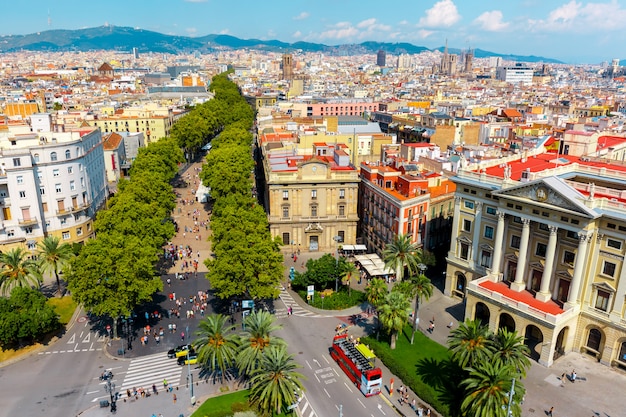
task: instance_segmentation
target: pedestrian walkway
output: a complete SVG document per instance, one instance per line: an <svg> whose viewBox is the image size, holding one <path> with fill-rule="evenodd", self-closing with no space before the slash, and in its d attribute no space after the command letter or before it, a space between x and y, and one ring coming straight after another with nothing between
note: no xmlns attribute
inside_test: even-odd
<svg viewBox="0 0 626 417"><path fill-rule="evenodd" d="M297 408L298 411L300 416L305 417L317 417L316 413L311 406L305 393L302 400L300 403Z"/></svg>
<svg viewBox="0 0 626 417"><path fill-rule="evenodd" d="M134 387L148 389L154 384L162 386L163 380L166 379L169 386L174 387L180 385L183 367L177 364L177 359L173 358L168 358L165 353L161 353L134 359L132 360L124 378L120 391L121 393L126 391L126 389L133 389Z"/></svg>
<svg viewBox="0 0 626 417"><path fill-rule="evenodd" d="M280 291L279 297L285 306L284 308L276 308L275 312L276 318L283 318L288 316L289 308L291 308L291 315L303 317L314 318L328 317L328 315L322 314L315 312L311 311L297 303L291 293L283 287Z"/></svg>

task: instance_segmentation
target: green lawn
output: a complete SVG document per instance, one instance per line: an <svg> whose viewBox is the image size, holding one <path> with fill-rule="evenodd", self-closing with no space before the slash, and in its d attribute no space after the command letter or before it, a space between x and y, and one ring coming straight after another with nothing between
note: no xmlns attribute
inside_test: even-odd
<svg viewBox="0 0 626 417"><path fill-rule="evenodd" d="M211 398L204 402L190 417L227 417L231 416L236 412L241 411L254 410L248 404L249 389L239 391ZM274 417L283 417L292 416L293 414L284 414L274 415Z"/></svg>
<svg viewBox="0 0 626 417"><path fill-rule="evenodd" d="M60 317L60 324L66 325L70 320L77 306L77 305L73 300L71 296L65 296L61 298L52 298L48 299L48 303L54 307L56 312Z"/></svg>
<svg viewBox="0 0 626 417"><path fill-rule="evenodd" d="M400 378L406 384L424 401L428 402L442 414L447 416L447 406L441 403L438 392L419 377L418 365L421 361L438 362L449 358L449 354L447 348L435 342L419 331L415 334L414 344L410 345L411 327L406 325L403 333L398 336L395 350L390 350L388 337L381 332L380 341L376 341L375 335L360 339L362 343L366 343L373 349L379 359L389 368L392 373ZM393 388L398 388L398 384Z"/></svg>

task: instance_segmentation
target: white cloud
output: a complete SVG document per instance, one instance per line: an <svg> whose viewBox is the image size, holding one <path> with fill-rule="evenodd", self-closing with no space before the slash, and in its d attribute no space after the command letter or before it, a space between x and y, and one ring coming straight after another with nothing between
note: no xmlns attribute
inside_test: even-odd
<svg viewBox="0 0 626 417"><path fill-rule="evenodd" d="M299 31L294 32L292 35L293 38L301 38L302 36L302 32L298 30Z"/></svg>
<svg viewBox="0 0 626 417"><path fill-rule="evenodd" d="M226 35L230 35L231 33L229 29L223 29L219 31L218 34Z"/></svg>
<svg viewBox="0 0 626 417"><path fill-rule="evenodd" d="M386 33L391 32L392 26L380 23L374 18L369 18L354 25L350 22L339 22L327 30L321 33L316 37L319 39L332 39L339 40L362 39L370 39L374 37L379 37L383 32Z"/></svg>
<svg viewBox="0 0 626 417"><path fill-rule="evenodd" d="M432 8L426 10L426 16L421 18L418 23L419 26L432 28L443 27L449 27L457 23L461 19L461 15L459 14L456 6L452 0L441 0L434 4Z"/></svg>
<svg viewBox="0 0 626 417"><path fill-rule="evenodd" d="M421 39L425 39L430 36L435 32L433 31L422 29L417 32L418 37Z"/></svg>
<svg viewBox="0 0 626 417"><path fill-rule="evenodd" d="M559 32L571 31L580 32L589 32L621 30L626 29L626 9L622 8L618 1L614 0L602 3L587 3L572 1L566 3L551 11L546 18L537 20L529 19L528 23L534 31L538 32L542 31Z"/></svg>
<svg viewBox="0 0 626 417"><path fill-rule="evenodd" d="M507 29L511 25L507 22L502 22L503 16L502 11L495 10L493 11L488 11L483 13L474 20L474 23L479 25L484 30L494 32L502 31Z"/></svg>
<svg viewBox="0 0 626 417"><path fill-rule="evenodd" d="M189 27L191 28L186 28L185 30L188 34L192 36L196 34L197 34L197 29L193 27Z"/></svg>
<svg viewBox="0 0 626 417"><path fill-rule="evenodd" d="M302 12L298 15L293 17L293 20L304 20L306 19L311 15L307 12Z"/></svg>

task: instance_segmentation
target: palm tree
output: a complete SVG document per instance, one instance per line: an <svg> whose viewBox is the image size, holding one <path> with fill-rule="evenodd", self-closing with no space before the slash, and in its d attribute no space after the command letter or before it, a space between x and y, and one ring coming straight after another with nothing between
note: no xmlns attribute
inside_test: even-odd
<svg viewBox="0 0 626 417"><path fill-rule="evenodd" d="M501 365L510 365L520 373L522 377L526 377L526 371L530 366L530 362L527 356L530 354L530 349L524 343L524 337L518 336L516 332L512 332L505 328L500 328L497 333L493 336L493 361Z"/></svg>
<svg viewBox="0 0 626 417"><path fill-rule="evenodd" d="M301 381L304 376L294 370L300 367L294 360L292 355L288 354L285 346L272 346L267 349L262 357L258 367L253 373L250 383L250 398L251 402L259 407L265 414L269 414L273 413L280 414L283 406L288 406L295 403L297 395L302 395L303 387Z"/></svg>
<svg viewBox="0 0 626 417"><path fill-rule="evenodd" d="M353 263L349 262L345 262L343 270L342 283L348 285L349 295L350 297L351 293L351 279L359 275L359 271Z"/></svg>
<svg viewBox="0 0 626 417"><path fill-rule="evenodd" d="M419 310L420 304L422 299L428 300L433 294L434 287L429 278L428 278L421 272L418 276L411 276L410 281L409 280L415 299L415 306L414 313L413 328L411 338L411 345L414 341L414 336L418 327L419 321Z"/></svg>
<svg viewBox="0 0 626 417"><path fill-rule="evenodd" d="M46 236L38 245L38 255L41 271L44 272L51 270L53 272L56 279L57 287L57 294L61 296L61 286L58 272L73 255L72 247L66 243L60 244L60 239L56 236Z"/></svg>
<svg viewBox="0 0 626 417"><path fill-rule="evenodd" d="M458 363L461 367L472 367L479 363L488 361L493 351L493 345L489 335L488 327L481 324L479 320L467 320L452 331L448 337L448 347L452 355L452 359Z"/></svg>
<svg viewBox="0 0 626 417"><path fill-rule="evenodd" d="M34 286L39 287L41 284L41 274L38 266L36 262L29 258L26 250L18 247L4 253L0 253L0 265L2 265L2 269L0 272L0 288L3 296L8 295L13 288L17 286Z"/></svg>
<svg viewBox="0 0 626 417"><path fill-rule="evenodd" d="M507 417L507 408L509 404L509 393L512 387L515 370L512 366L507 365L503 366L496 363L486 362L477 364L475 368L467 368L469 375L462 383L466 391L465 398L461 404L461 408L463 415L478 417ZM519 404L520 401L514 401L511 406L512 415L521 415L521 410ZM520 382L515 387L515 398L521 398L524 389Z"/></svg>
<svg viewBox="0 0 626 417"><path fill-rule="evenodd" d="M385 298L381 306L378 316L381 324L390 334L390 348L395 350L397 335L400 332L407 323L411 308L409 298L401 292L397 291L391 291Z"/></svg>
<svg viewBox="0 0 626 417"><path fill-rule="evenodd" d="M411 273L415 273L417 270L417 266L421 261L422 255L421 251L416 244L411 242L411 235L396 235L391 243L388 243L382 253L382 257L386 267L394 269L398 282L403 280L405 267Z"/></svg>
<svg viewBox="0 0 626 417"><path fill-rule="evenodd" d="M214 314L208 316L199 323L198 329L195 333L197 337L192 344L198 355L198 359L201 364L215 375L219 373L220 381L224 382L224 377L234 364L237 356L239 343L239 336L233 332L236 327L227 325L227 317L221 314Z"/></svg>
<svg viewBox="0 0 626 417"><path fill-rule="evenodd" d="M383 279L375 278L370 281L365 290L366 299L371 305L375 307L379 307L383 302L385 297L388 293L387 285Z"/></svg>
<svg viewBox="0 0 626 417"><path fill-rule="evenodd" d="M282 326L274 324L274 318L269 312L261 310L256 310L246 317L245 321L245 330L241 336L239 354L237 360L238 368L242 376L247 376L251 375L258 365L265 351L272 346L280 346L285 345L284 340L280 338L271 336L272 332L281 328Z"/></svg>

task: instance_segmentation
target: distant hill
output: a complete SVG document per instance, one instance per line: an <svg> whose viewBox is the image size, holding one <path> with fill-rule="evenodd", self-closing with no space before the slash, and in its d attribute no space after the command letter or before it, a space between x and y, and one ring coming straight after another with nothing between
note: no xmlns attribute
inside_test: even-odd
<svg viewBox="0 0 626 417"><path fill-rule="evenodd" d="M193 52L208 53L220 49L253 49L273 51L287 51L322 52L327 54L344 55L374 53L381 49L390 54L396 55L402 53L417 54L431 49L407 43L364 42L359 44L348 44L331 46L322 44L305 42L288 43L276 40L242 39L228 35L213 34L200 37L192 37L169 35L147 30L107 25L93 28L73 30L51 30L25 35L9 35L0 37L0 52L13 52L21 50L40 51L82 51L105 50L130 51L136 47L140 53L152 52L177 54ZM476 49L475 56L481 58L495 56L499 56L506 60L533 62L560 63L560 61L549 58L495 53ZM461 51L450 48L448 52L457 54ZM443 47L436 49L442 51Z"/></svg>

